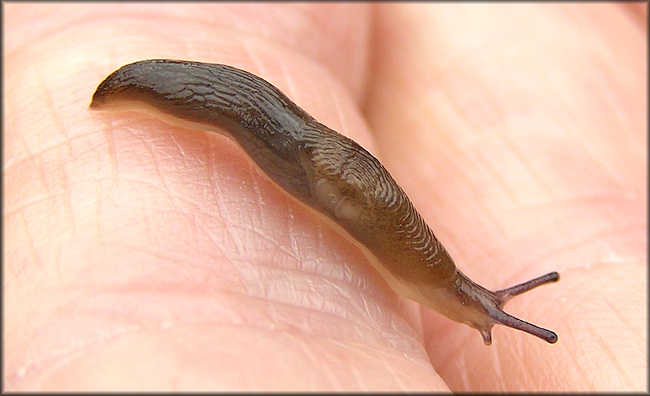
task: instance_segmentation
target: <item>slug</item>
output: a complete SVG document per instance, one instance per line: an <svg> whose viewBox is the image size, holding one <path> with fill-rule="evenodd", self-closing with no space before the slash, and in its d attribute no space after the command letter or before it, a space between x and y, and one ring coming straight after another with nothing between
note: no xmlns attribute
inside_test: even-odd
<svg viewBox="0 0 650 396"><path fill-rule="evenodd" d="M90 108L104 110L133 110L145 112L182 126L224 134L235 141L267 176L288 194L330 220L337 230L347 233L364 251L387 284L399 294L435 310L453 320L471 326L479 331L486 346L491 344L491 330L496 323L529 333L551 343L557 342L557 334L503 312L503 305L513 297L543 284L560 280L558 273L553 272L512 287L493 292L472 281L456 268L454 262L404 192L377 159L355 142L320 123L295 104L275 86L251 73L227 65L159 59L140 61L126 65L109 75L98 87L92 98Z"/></svg>

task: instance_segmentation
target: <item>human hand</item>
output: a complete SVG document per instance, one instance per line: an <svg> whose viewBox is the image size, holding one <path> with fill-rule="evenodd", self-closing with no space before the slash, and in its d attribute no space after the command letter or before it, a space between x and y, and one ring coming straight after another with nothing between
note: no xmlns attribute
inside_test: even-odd
<svg viewBox="0 0 650 396"><path fill-rule="evenodd" d="M630 49L645 48L643 24L621 6L475 5L254 5L90 5L6 6L5 163L5 389L398 390L637 390L646 388L646 193L645 55ZM362 144L384 163L467 275L489 289L499 289L557 269L562 280L511 301L505 310L558 333L559 341L553 346L514 330L495 326L492 346L487 348L474 330L397 297L381 280L358 249L262 178L244 154L225 138L198 131L186 131L138 114L101 115L87 110L92 91L107 74L130 61L151 58L179 58L234 65L271 81L318 120Z"/></svg>

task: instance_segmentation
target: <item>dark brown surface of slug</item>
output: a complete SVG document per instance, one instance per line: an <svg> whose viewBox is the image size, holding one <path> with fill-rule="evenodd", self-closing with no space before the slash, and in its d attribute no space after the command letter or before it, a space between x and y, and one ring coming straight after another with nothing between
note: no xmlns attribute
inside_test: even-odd
<svg viewBox="0 0 650 396"><path fill-rule="evenodd" d="M271 84L252 74L226 65L166 60L147 60L126 65L108 76L96 90L90 107L102 108L112 103L139 102L175 118L214 127L224 131L242 147L261 170L292 196L333 220L369 251L378 261L374 265L390 285L401 294L434 309L455 320L477 328L488 345L491 341L490 330L494 324L499 323L525 331L551 342L558 340L556 334L503 313L502 307L508 299L541 284L558 280L558 273L551 273L518 286L497 292L491 292L474 283L457 270L452 260L405 194L378 160L356 143L319 123Z"/></svg>

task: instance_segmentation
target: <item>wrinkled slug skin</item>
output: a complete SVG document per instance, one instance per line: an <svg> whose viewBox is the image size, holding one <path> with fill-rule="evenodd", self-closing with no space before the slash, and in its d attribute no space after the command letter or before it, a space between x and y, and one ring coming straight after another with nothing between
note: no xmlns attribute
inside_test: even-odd
<svg viewBox="0 0 650 396"><path fill-rule="evenodd" d="M557 337L554 333L510 316L502 311L502 306L511 297L541 284L558 280L557 273L552 273L517 286L498 292L491 292L474 283L457 270L453 261L403 191L379 161L355 142L318 122L268 82L250 73L226 65L172 60L145 60L126 65L109 75L97 88L91 104L92 109L143 109L203 129L222 133L237 142L263 172L291 196L329 218L360 244L371 257L374 266L392 288L402 295L437 310L452 319L476 328L480 331L486 344L491 342L490 329L497 323L520 329L554 343Z"/></svg>

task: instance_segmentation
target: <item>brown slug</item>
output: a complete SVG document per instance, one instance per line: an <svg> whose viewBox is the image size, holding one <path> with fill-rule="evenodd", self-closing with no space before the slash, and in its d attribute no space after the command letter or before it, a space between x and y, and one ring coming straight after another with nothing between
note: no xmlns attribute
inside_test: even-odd
<svg viewBox="0 0 650 396"><path fill-rule="evenodd" d="M487 346L491 343L491 329L497 323L527 332L551 343L558 341L555 333L509 315L501 309L509 299L540 285L559 280L558 272L552 272L516 286L494 292L487 290L463 275L403 191L376 158L352 140L319 123L270 83L248 72L225 65L160 59L141 61L126 65L109 75L98 87L92 99L91 108L142 111L194 129L208 130L224 134L237 142L263 172L288 194L331 220L338 230L342 229L350 235L369 257L371 262L388 284L399 294L437 311L451 319L477 328Z"/></svg>

